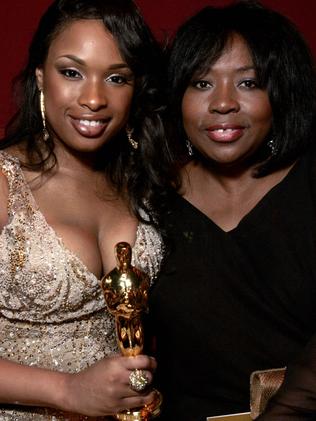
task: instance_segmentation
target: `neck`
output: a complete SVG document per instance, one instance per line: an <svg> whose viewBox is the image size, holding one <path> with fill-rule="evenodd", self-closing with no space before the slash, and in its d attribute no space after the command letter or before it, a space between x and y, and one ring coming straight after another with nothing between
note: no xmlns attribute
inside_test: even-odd
<svg viewBox="0 0 316 421"><path fill-rule="evenodd" d="M256 169L255 165L250 166L244 165L219 165L215 163L203 161L191 161L186 167L186 173L189 179L195 179L196 177L200 178L202 184L216 184L224 190L233 192L243 190L251 185L256 183L258 179L255 177Z"/></svg>
<svg viewBox="0 0 316 421"><path fill-rule="evenodd" d="M102 172L102 171L98 169L98 156L100 156L100 151L95 152L80 152L72 150L56 142L55 146L54 151L57 161L58 171L66 171L67 173L71 173L76 174L81 177L87 177L87 176Z"/></svg>

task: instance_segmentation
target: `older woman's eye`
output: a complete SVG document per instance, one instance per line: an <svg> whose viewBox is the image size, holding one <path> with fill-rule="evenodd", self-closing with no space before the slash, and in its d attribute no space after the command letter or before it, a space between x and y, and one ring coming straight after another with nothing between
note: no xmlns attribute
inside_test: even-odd
<svg viewBox="0 0 316 421"><path fill-rule="evenodd" d="M199 81L194 81L190 84L194 87L201 90L205 90L211 87L211 83L205 80L197 80Z"/></svg>
<svg viewBox="0 0 316 421"><path fill-rule="evenodd" d="M81 74L76 70L72 69L64 69L60 70L60 73L66 77L70 79L76 79L81 78Z"/></svg>

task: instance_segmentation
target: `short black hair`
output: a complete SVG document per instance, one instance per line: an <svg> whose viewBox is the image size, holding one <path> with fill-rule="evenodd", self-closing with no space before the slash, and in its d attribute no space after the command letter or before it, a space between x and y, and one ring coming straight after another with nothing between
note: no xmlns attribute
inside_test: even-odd
<svg viewBox="0 0 316 421"><path fill-rule="evenodd" d="M178 152L183 150L185 136L181 115L181 103L185 91L194 73L205 71L219 58L232 34L238 34L244 39L251 53L257 75L259 86L267 90L272 109L273 119L271 134L278 152L268 159L264 159L258 169L257 175L262 175L295 161L309 146L313 141L315 125L316 99L316 84L313 57L301 34L290 20L277 12L266 8L258 1L239 1L225 7L205 7L181 26L175 37L170 50L168 75L169 85L169 114L174 130L172 136L178 143Z"/></svg>
<svg viewBox="0 0 316 421"><path fill-rule="evenodd" d="M141 219L140 208L151 212L146 203L151 203L156 210L162 202L160 196L164 191L165 177L163 171L164 156L161 152L165 139L161 113L163 101L160 83L162 79L161 74L164 70L161 49L144 20L133 0L55 0L48 8L41 18L29 48L28 62L16 81L18 96L18 111L6 127L5 137L1 143L1 149L22 142L26 142L29 166L42 170L46 169L46 163L51 163L54 156L54 146L51 138L44 145L41 141L42 123L39 105L39 92L37 87L35 74L36 68L42 67L47 57L51 43L65 27L75 21L93 19L101 20L117 42L120 51L133 73L135 82L134 93L130 113L129 124L133 129L133 136L139 143L138 151L132 154L124 129L106 145L104 153L100 155L100 165L113 185L120 194L125 194L131 208L136 215ZM45 145L45 153L42 152Z"/></svg>

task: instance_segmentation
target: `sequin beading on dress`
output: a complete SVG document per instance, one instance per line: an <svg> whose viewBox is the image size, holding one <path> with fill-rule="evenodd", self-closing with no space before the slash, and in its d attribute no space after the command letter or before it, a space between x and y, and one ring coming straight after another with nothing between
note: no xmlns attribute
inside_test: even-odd
<svg viewBox="0 0 316 421"><path fill-rule="evenodd" d="M1 232L0 241L0 357L22 364L66 372L78 372L106 356L118 352L113 317L107 312L99 281L94 274L90 272L77 256L65 247L62 241L48 224L35 201L30 188L25 179L18 159L2 151L0 155L0 167L8 182L9 191L8 202L8 222ZM161 237L154 228L146 224L139 223L133 253L133 264L148 273L152 281L157 274L162 260L163 248ZM109 417L95 418L63 413L46 408L9 406L1 405L0 410L0 421L85 420L105 420Z"/></svg>

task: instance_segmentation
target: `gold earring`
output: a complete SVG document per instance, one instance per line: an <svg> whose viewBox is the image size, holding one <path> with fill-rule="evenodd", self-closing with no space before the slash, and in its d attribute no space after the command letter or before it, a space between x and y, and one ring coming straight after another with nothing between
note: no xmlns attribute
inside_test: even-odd
<svg viewBox="0 0 316 421"><path fill-rule="evenodd" d="M138 147L138 142L133 139L132 136L134 129L127 127L126 130L126 134L129 142L132 147L132 148L136 150Z"/></svg>
<svg viewBox="0 0 316 421"><path fill-rule="evenodd" d="M43 129L43 140L46 142L48 140L49 136L49 134L46 127L46 117L45 113L44 94L42 88L40 91L40 110L42 119Z"/></svg>

